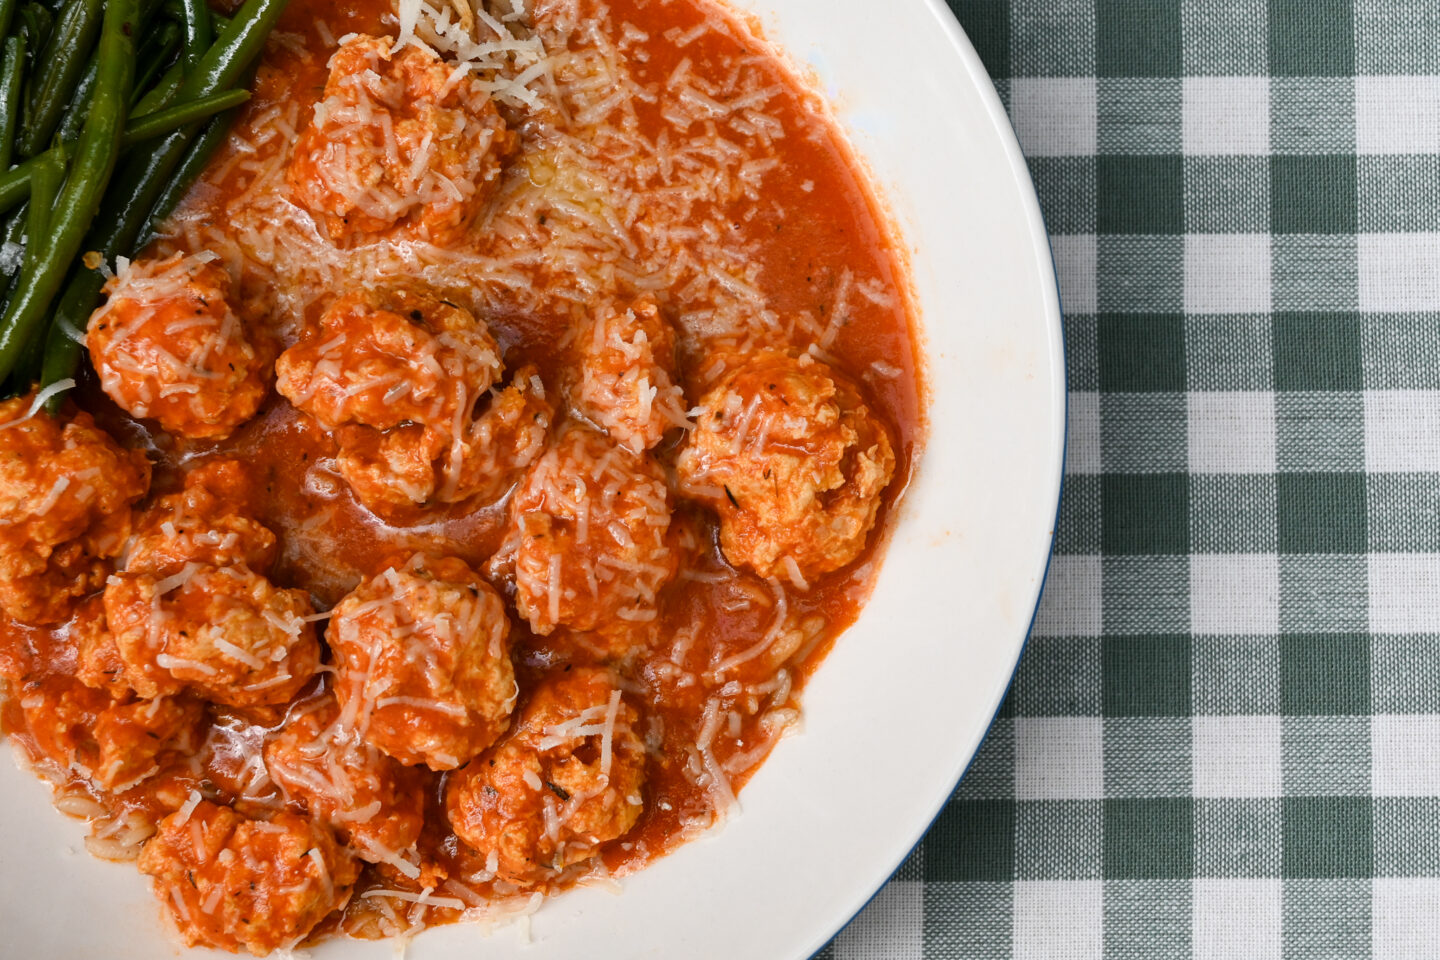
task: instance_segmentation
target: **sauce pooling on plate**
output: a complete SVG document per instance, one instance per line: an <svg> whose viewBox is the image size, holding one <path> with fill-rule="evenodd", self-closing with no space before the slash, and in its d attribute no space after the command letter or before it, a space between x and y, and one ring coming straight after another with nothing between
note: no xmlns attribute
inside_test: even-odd
<svg viewBox="0 0 1440 960"><path fill-rule="evenodd" d="M70 813L90 819L93 854L136 861L186 942L262 954L332 932L379 938L468 917L532 909L547 892L635 870L726 817L740 788L796 720L802 682L863 605L922 437L922 395L902 270L888 229L825 108L745 26L709 0L539 0L456 15L405 4L293 0L229 141L144 257L119 264L86 334L96 374L55 419L18 397L0 409L4 726Z"/></svg>

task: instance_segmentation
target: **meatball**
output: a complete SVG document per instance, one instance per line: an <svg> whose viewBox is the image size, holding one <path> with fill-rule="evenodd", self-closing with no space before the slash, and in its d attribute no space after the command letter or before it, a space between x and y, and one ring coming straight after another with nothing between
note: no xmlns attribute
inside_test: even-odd
<svg viewBox="0 0 1440 960"><path fill-rule="evenodd" d="M501 597L461 560L416 555L400 568L392 567L356 588L334 608L327 635L339 672L336 687L344 725L358 729L365 741L407 765L424 764L434 770L455 769L488 746L505 730L518 690L509 654L509 623Z"/></svg>
<svg viewBox="0 0 1440 960"><path fill-rule="evenodd" d="M331 58L329 79L309 125L300 136L287 177L297 203L315 214L334 240L346 243L389 232L446 246L462 239L500 181L502 165L515 143L479 78L456 71L427 48L412 45L393 56L389 38L359 35L345 41Z"/></svg>
<svg viewBox="0 0 1440 960"><path fill-rule="evenodd" d="M180 503L173 512L164 508L172 505L162 500L162 510L148 512L149 523L132 538L124 557L124 567L127 572L142 572L164 577L177 572L188 563L200 563L216 567L243 564L254 570L266 570L273 563L277 550L275 534L255 520L239 514L206 515L185 510Z"/></svg>
<svg viewBox="0 0 1440 960"><path fill-rule="evenodd" d="M326 694L318 700L292 709L282 729L264 746L264 759L269 776L281 786L290 800L334 827L343 841L354 846L360 858L372 862L394 862L399 852L416 844L422 830L425 783L419 771L405 766L360 740L353 731L339 724L340 709L333 696Z"/></svg>
<svg viewBox="0 0 1440 960"><path fill-rule="evenodd" d="M310 599L302 590L277 588L263 574L276 555L275 535L241 511L248 510L251 485L241 463L220 459L190 471L180 492L162 497L146 512L124 558L121 572L108 579L104 595L104 625L87 624L80 633L80 677L97 686L120 664L124 683L143 697L173 694L188 688L211 700L239 708L286 703L319 669L319 649Z"/></svg>
<svg viewBox="0 0 1440 960"><path fill-rule="evenodd" d="M345 904L358 875L358 865L350 853L337 845L329 830L288 812L265 821L246 818L230 808L203 801L166 817L138 857L139 871L153 877L156 896L167 908L187 946L204 945L236 952L242 946L258 957L294 944L308 933L328 914Z"/></svg>
<svg viewBox="0 0 1440 960"><path fill-rule="evenodd" d="M601 434L575 424L561 434L554 445L534 464L510 501L508 536L491 563L492 574L514 580L516 606L537 634L548 635L561 626L611 636L627 636L656 620L658 592L675 572L677 560L667 538L671 516L669 495L662 469L650 458L613 445Z"/></svg>
<svg viewBox="0 0 1440 960"><path fill-rule="evenodd" d="M404 288L340 298L325 311L317 326L277 361L279 392L335 435L339 451L336 466L363 504L378 512L436 502L453 503L479 495L498 498L538 453L549 425L550 409L534 368L524 368L509 387L497 393L490 390L502 371L499 348L486 327L463 308Z"/></svg>
<svg viewBox="0 0 1440 960"><path fill-rule="evenodd" d="M675 336L652 297L644 297L622 312L610 305L595 312L577 333L578 379L571 392L574 406L588 419L606 431L617 444L638 453L657 445L667 430L687 425L684 393L675 382Z"/></svg>
<svg viewBox="0 0 1440 960"><path fill-rule="evenodd" d="M242 564L256 571L266 571L276 559L277 545L275 534L252 518L253 505L249 502L255 487L245 466L236 460L220 459L207 462L187 472L182 490L157 499L138 521L136 532L127 545L122 564L125 572L167 576L180 571L187 563L200 563L218 567Z"/></svg>
<svg viewBox="0 0 1440 960"><path fill-rule="evenodd" d="M167 751L189 752L197 748L204 709L193 700L164 697L152 700L118 699L65 676L53 676L26 684L20 694L20 704L39 755L65 769L74 770L105 789L120 792L149 777L159 769L157 758Z"/></svg>
<svg viewBox="0 0 1440 960"><path fill-rule="evenodd" d="M676 464L681 493L712 506L719 514L721 547L730 564L748 566L763 577L788 576L797 585L850 563L861 552L876 518L882 493L895 470L895 458L887 431L848 381L806 354L797 359L778 353L762 353L737 368L701 399L698 422Z"/></svg>
<svg viewBox="0 0 1440 960"><path fill-rule="evenodd" d="M266 393L267 366L274 354L267 343L256 344L229 305L230 276L212 256L176 254L161 260L136 260L107 283L108 301L91 315L85 342L104 391L123 409L135 417L153 418L169 433L192 438L221 438L255 415Z"/></svg>
<svg viewBox="0 0 1440 960"><path fill-rule="evenodd" d="M280 589L243 565L219 567L192 562L171 576L161 578L149 573L123 573L110 578L104 597L106 619L125 669L125 681L144 698L176 693L188 688L215 702L240 707L286 703L307 683L319 667L320 650L310 618L313 612L308 595L298 589Z"/></svg>
<svg viewBox="0 0 1440 960"><path fill-rule="evenodd" d="M639 719L606 670L578 669L551 678L536 688L514 728L501 741L450 778L444 799L450 826L462 840L487 858L487 866L498 878L520 885L532 885L598 854L604 844L628 833L642 813L646 750L635 729Z"/></svg>
<svg viewBox="0 0 1440 960"><path fill-rule="evenodd" d="M441 432L416 424L407 424L384 432L362 427L345 427L335 434L340 451L336 459L336 468L360 501L373 511L387 515L394 509L426 504L435 498L437 483L435 461L447 447L446 438Z"/></svg>
<svg viewBox="0 0 1440 960"><path fill-rule="evenodd" d="M76 679L87 686L107 693L116 698L123 698L134 692L126 679L126 668L105 617L103 592L91 596L80 603L66 626L69 640L76 651Z"/></svg>
<svg viewBox="0 0 1440 960"><path fill-rule="evenodd" d="M520 473L544 451L552 413L533 366L519 370L509 386L495 393L484 412L455 436L411 423L383 432L361 427L344 427L336 434L340 449L336 467L362 502L379 513L426 503L454 503L472 499L488 504L502 497L514 484Z"/></svg>
<svg viewBox="0 0 1440 960"><path fill-rule="evenodd" d="M260 488L243 462L233 459L217 458L204 461L186 471L181 489L158 500L152 514L164 510L208 516L236 513L251 515L256 511L255 495Z"/></svg>
<svg viewBox="0 0 1440 960"><path fill-rule="evenodd" d="M75 599L99 587L109 571L108 559L118 555L131 529L130 505L147 493L151 471L143 452L123 450L82 410L67 418L55 418L40 410L26 418L34 397L29 395L0 403L0 609L25 623L48 624L65 620Z"/></svg>
<svg viewBox="0 0 1440 960"><path fill-rule="evenodd" d="M516 371L510 384L493 395L489 405L451 444L442 460L440 501L457 502L474 497L483 502L493 502L511 489L520 475L544 451L553 412L536 367L526 366Z"/></svg>
<svg viewBox="0 0 1440 960"><path fill-rule="evenodd" d="M334 301L296 345L285 351L277 361L277 389L297 407L331 430L350 424L385 430L409 422L447 431L491 385L501 373L500 348L487 328L466 309L404 287L372 293L349 294Z"/></svg>

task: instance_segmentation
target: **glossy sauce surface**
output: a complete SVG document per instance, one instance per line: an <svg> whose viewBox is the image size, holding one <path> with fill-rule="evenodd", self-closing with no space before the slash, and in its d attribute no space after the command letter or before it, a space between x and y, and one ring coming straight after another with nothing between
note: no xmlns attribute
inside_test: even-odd
<svg viewBox="0 0 1440 960"><path fill-rule="evenodd" d="M778 91L764 102L764 115L783 127L784 136L763 137L766 166L758 193L725 203L701 202L695 216L728 225L759 266L752 282L779 318L810 317L764 345L802 352L826 330L825 359L855 382L892 437L898 465L867 548L857 561L801 589L730 567L719 549L715 517L706 508L677 499L674 522L682 569L662 595L658 628L649 646L621 656L571 632L536 637L513 613L512 647L522 696L546 675L599 661L616 670L650 737L644 811L634 829L602 853L611 876L634 870L705 828L724 799L700 768L695 743L705 736L733 791L740 788L794 716L804 678L857 615L872 585L888 527L923 440L923 394L900 252L843 139L803 85L738 21L714 30L718 9L704 0L618 0L607 8L585 3L598 28L625 50L630 76L639 84L662 84L682 71L719 82L743 69ZM503 537L507 500L400 511L382 520L359 504L327 465L337 452L333 438L273 392L256 418L223 442L176 440L120 413L91 382L77 400L125 445L148 447L157 466L151 496L176 488L184 471L214 457L233 457L250 465L257 518L278 535L281 557L270 575L276 584L308 590L323 611L365 579L416 549L455 556L482 570ZM374 0L293 0L230 145L217 156L158 252L197 252L226 228L258 176L242 162L275 149L285 136L251 147L287 111L305 123L325 82L333 38L352 33L395 33L388 4ZM136 810L157 818L194 788L220 802L278 801L274 784L258 786L255 760L268 733L281 726L286 708L234 709L210 706L205 749L121 795L98 794L77 779L60 789L95 796L113 822ZM548 384L562 379L570 330L581 306L535 293L548 282L543 263L514 288L486 281L459 292L500 341L507 371L535 362ZM473 906L514 889L465 880L482 866L447 826L442 800L445 775L424 772L429 798L421 852L446 878L439 892ZM388 935L409 924L447 922L461 915L452 908L399 904L399 910L360 895L373 888L421 891L419 884L367 866L344 917L326 922L358 936ZM20 688L75 669L68 632L10 623L0 629L0 670ZM275 298L274 279L246 265L239 270L242 315L287 346L327 303L326 291L303 291L304 317ZM681 332L680 377L690 406L699 401L713 352L742 346L704 333L705 292L660 299ZM663 98L633 102L633 135L657 144L675 124ZM782 622L804 639L782 665L745 655ZM523 148L507 177L531 181L516 190L545 187L544 162ZM4 729L35 756L39 754L14 697L5 706ZM466 255L488 256L493 241L483 220ZM677 430L654 453L669 470L683 438ZM524 134L526 118L512 108L505 119ZM326 682L322 676L299 699L303 701Z"/></svg>

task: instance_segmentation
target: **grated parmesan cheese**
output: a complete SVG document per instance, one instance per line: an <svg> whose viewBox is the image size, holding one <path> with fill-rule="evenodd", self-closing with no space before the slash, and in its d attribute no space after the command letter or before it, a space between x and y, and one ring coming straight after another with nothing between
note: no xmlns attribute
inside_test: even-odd
<svg viewBox="0 0 1440 960"><path fill-rule="evenodd" d="M623 291L664 291L683 343L698 358L713 356L705 377L723 373L725 355L800 341L822 356L840 335L852 295L877 303L888 291L876 279L841 275L823 323L810 314L780 317L762 288L758 250L730 221L787 214L759 199L778 167L778 141L810 132L779 122L773 104L788 95L761 58L741 59L725 76L706 75L687 59L667 77L650 78L636 69L624 48L647 39L642 31L609 23L608 10L560 2L561 13L525 32L521 0L477 10L469 24L431 0L398 0L397 29L390 56L413 44L447 57L450 85L472 77L493 97L527 113L520 158L486 210L472 245L457 249L382 238L354 249L337 250L294 202L285 178L301 119L293 104L268 109L237 126L225 162L242 187L223 200L218 218L183 209L164 227L169 241L214 251L247 291L265 291L268 319L285 332L329 291L376 286L401 278L470 292L478 312L575 317ZM791 692L790 674L766 689L731 679L707 702L691 756L695 779L721 819L737 807L731 779L760 761L788 727L779 720ZM668 564L598 559L576 574L557 553L536 577L552 622L560 619L562 603L611 583L636 584L633 598L614 617L641 623L654 619L656 597ZM602 462L586 477L548 478L547 496L579 501L574 523L576 542L634 546L633 530L591 505L634 493L622 471ZM772 579L773 617L758 643L717 661L695 629L676 631L670 653L677 685L694 684L710 658L705 684L714 684L795 633L784 586ZM345 679L364 693L350 698L334 732L362 738L374 709L405 707L467 717L458 704L392 695L368 667ZM617 689L606 702L544 732L540 750L598 735L601 774L609 776L621 695ZM737 734L736 697L751 696L753 714L773 694L764 741L719 763L715 737ZM391 569L392 596L356 606L332 630L352 629L362 616L387 621L422 661L423 645L396 612L403 589ZM463 884L445 883L446 896L385 889L362 892L400 924L386 900L460 910L482 906ZM475 186L438 176L423 184L429 142L410 154L413 193L382 202L413 203L419 195L459 198ZM657 407L676 428L690 426L682 395L665 396L652 381L640 376L625 385L646 417ZM347 395L383 390L384 403L399 403L412 389L404 379L382 377L349 383ZM682 49L728 24L713 17L666 40ZM765 444L768 428L751 405L737 443ZM404 852L383 849L369 851L412 881L421 873ZM662 118L664 129L653 140L635 135L638 111ZM215 648L258 669L263 661L238 646L217 639ZM378 801L334 816L336 821L367 821L382 809ZM733 578L731 572L685 570L684 580L716 584ZM335 498L341 493L329 468L305 481ZM161 667L215 673L212 667L160 654ZM562 807L545 794L546 830L558 832ZM323 102L315 107L315 123L348 122ZM311 771L329 792L344 791L336 772ZM271 622L290 634L324 614ZM810 589L793 559L784 570L790 587ZM669 517L662 482L646 510ZM386 150L397 157L395 130L385 128ZM328 892L330 879L317 850L311 852ZM327 47L337 42L327 25L315 25ZM526 770L526 786L543 793L541 778ZM693 674L683 668L695 649L701 664ZM343 345L342 335L319 348L322 355ZM492 849L485 867L492 879L499 865ZM529 388L542 398L545 387L536 377Z"/></svg>
<svg viewBox="0 0 1440 960"><path fill-rule="evenodd" d="M7 429L25 422L33 418L48 401L52 397L62 392L72 389L76 386L76 381L71 378L65 378L45 387L38 392L24 415L16 419L0 424L0 430Z"/></svg>
<svg viewBox="0 0 1440 960"><path fill-rule="evenodd" d="M463 901L456 898L433 896L428 892L417 894L399 890L378 888L365 891L361 894L362 898L384 897L405 902L441 907L458 910L464 910L466 905Z"/></svg>

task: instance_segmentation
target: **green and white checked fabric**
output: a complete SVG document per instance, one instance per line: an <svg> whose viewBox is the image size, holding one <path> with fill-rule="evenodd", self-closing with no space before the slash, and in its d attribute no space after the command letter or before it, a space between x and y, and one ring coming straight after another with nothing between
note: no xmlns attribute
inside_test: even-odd
<svg viewBox="0 0 1440 960"><path fill-rule="evenodd" d="M1025 149L1051 231L1067 318L1071 402L1069 475L1048 589L1021 670L988 742L941 818L895 880L821 956L838 960L1168 958L1294 960L1440 957L1440 0L950 0L995 79Z"/></svg>

